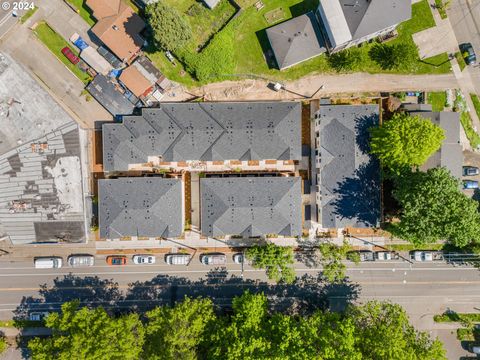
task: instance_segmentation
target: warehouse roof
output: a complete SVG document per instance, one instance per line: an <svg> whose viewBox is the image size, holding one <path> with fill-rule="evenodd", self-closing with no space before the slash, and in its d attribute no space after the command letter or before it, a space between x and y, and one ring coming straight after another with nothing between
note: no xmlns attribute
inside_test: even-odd
<svg viewBox="0 0 480 360"><path fill-rule="evenodd" d="M104 170L110 171L128 170L128 164L139 164L148 162L148 156L160 156L165 162L197 160L207 161L276 159L281 160L301 160L301 104L292 102L272 102L238 103L176 103L164 104L159 108L143 108L141 116L125 116L122 123L103 124L103 140Z"/></svg>
<svg viewBox="0 0 480 360"><path fill-rule="evenodd" d="M237 235L250 236L259 236L269 234L275 234L287 236L301 236L302 221L301 196L301 178L297 177L229 177L227 178L204 178L200 179L201 203L201 228L203 233L209 236Z"/></svg>
<svg viewBox="0 0 480 360"><path fill-rule="evenodd" d="M168 179L156 177L147 178L126 178L99 180L99 212L100 234L101 238L115 239L129 236L152 237L179 237L183 231L183 221L182 182L178 179Z"/></svg>

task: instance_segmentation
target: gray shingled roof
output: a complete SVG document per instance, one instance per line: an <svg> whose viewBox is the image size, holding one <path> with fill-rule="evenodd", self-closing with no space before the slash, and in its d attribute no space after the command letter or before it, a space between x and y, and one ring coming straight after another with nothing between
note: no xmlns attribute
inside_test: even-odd
<svg viewBox="0 0 480 360"><path fill-rule="evenodd" d="M128 170L128 164L136 164L148 162L148 156L161 156L164 161L179 161L200 160L205 161L278 159L279 160L301 160L301 104L293 102L259 102L257 103L176 103L164 104L159 108L143 108L142 115L124 117L123 123L109 123L103 125L103 141L104 171Z"/></svg>
<svg viewBox="0 0 480 360"><path fill-rule="evenodd" d="M182 182L178 179L167 179L156 177L146 178L126 178L99 180L99 213L100 237L113 239L130 236L151 237L179 237L183 231L183 217Z"/></svg>
<svg viewBox="0 0 480 360"><path fill-rule="evenodd" d="M301 62L317 56L327 51L326 50L320 30L316 19L313 13L309 13L296 17L266 29L266 33L276 58L279 69L287 68Z"/></svg>
<svg viewBox="0 0 480 360"><path fill-rule="evenodd" d="M301 178L297 177L229 177L227 178L204 178L200 179L201 203L201 225L202 233L211 236L237 235L252 236L259 236L267 234L276 234L288 236L301 236L302 221L301 216Z"/></svg>
<svg viewBox="0 0 480 360"><path fill-rule="evenodd" d="M378 124L379 110L378 105L322 105L316 115L316 130L319 131L320 177L319 186L321 194L321 224L325 228L362 227L372 227L377 226L380 219L380 170L378 161L368 154L368 128Z"/></svg>
<svg viewBox="0 0 480 360"><path fill-rule="evenodd" d="M342 7L345 18L350 30L353 40L359 39L365 36L372 34L389 27L407 20L411 18L411 0L339 0Z"/></svg>
<svg viewBox="0 0 480 360"><path fill-rule="evenodd" d="M426 163L420 168L424 170L437 167L445 167L450 171L452 175L459 179L462 177L463 153L460 138L460 114L456 112L428 112L422 111L420 112L411 112L412 115L418 115L429 120L433 123L441 127L445 132L445 138L440 149L428 159Z"/></svg>

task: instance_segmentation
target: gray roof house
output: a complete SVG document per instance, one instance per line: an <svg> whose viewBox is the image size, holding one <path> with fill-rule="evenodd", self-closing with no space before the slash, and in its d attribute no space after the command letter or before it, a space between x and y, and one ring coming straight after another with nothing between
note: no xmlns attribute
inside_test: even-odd
<svg viewBox="0 0 480 360"><path fill-rule="evenodd" d="M319 6L317 10L317 14L322 22L324 32L329 50L334 51L358 44L389 32L393 30L402 22L411 18L411 0L320 0Z"/></svg>
<svg viewBox="0 0 480 360"><path fill-rule="evenodd" d="M103 165L105 171L117 171L128 170L130 164L140 164L148 162L148 156L159 156L165 162L185 161L266 160L301 160L301 104L293 102L261 102L239 103L176 103L162 104L160 108L143 108L141 116L125 116L122 123L109 123L103 125Z"/></svg>
<svg viewBox="0 0 480 360"><path fill-rule="evenodd" d="M203 1L208 8L210 9L214 9L218 4L221 0L203 0Z"/></svg>
<svg viewBox="0 0 480 360"><path fill-rule="evenodd" d="M296 17L266 29L266 33L275 56L279 69L282 70L327 52L325 46L320 30L319 25L313 12L309 13Z"/></svg>
<svg viewBox="0 0 480 360"><path fill-rule="evenodd" d="M183 231L183 185L181 179L171 179L155 177L141 178L123 178L99 180L99 216L100 238L115 239L134 236L145 237L179 237Z"/></svg>
<svg viewBox="0 0 480 360"><path fill-rule="evenodd" d="M445 138L440 149L428 159L426 163L420 169L424 171L436 167L445 167L450 171L452 175L461 180L462 175L463 155L462 146L460 140L460 114L456 112L443 112L421 111L419 112L410 112L411 115L418 115L429 120L443 129L445 133Z"/></svg>
<svg viewBox="0 0 480 360"><path fill-rule="evenodd" d="M315 128L317 136L316 181L318 185L317 201L318 221L323 228L339 228L352 227L356 228L375 227L379 225L381 214L380 191L380 169L379 162L369 154L369 141L368 128L379 124L379 105L321 105L315 116Z"/></svg>
<svg viewBox="0 0 480 360"><path fill-rule="evenodd" d="M201 220L201 230L203 234L210 236L241 235L245 237L258 236L269 234L275 234L287 236L301 236L302 225L301 192L301 177L228 177L226 178L200 178Z"/></svg>

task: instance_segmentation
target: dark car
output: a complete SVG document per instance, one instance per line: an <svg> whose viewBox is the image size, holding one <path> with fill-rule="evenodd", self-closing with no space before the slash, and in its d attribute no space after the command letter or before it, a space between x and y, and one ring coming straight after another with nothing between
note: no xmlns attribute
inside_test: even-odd
<svg viewBox="0 0 480 360"><path fill-rule="evenodd" d="M106 259L107 264L110 265L126 265L127 261L127 260L126 256L116 255L112 255L114 256L108 256Z"/></svg>
<svg viewBox="0 0 480 360"><path fill-rule="evenodd" d="M79 63L80 61L79 57L77 57L69 47L64 47L61 51L62 53L71 63L75 65Z"/></svg>
<svg viewBox="0 0 480 360"><path fill-rule="evenodd" d="M471 43L464 43L459 45L460 50L462 55L465 60L466 64L470 65L471 64L475 64L476 62L476 55L474 51L473 47Z"/></svg>
<svg viewBox="0 0 480 360"><path fill-rule="evenodd" d="M468 166L463 166L463 175L466 176L472 176L479 175L479 169L478 167Z"/></svg>

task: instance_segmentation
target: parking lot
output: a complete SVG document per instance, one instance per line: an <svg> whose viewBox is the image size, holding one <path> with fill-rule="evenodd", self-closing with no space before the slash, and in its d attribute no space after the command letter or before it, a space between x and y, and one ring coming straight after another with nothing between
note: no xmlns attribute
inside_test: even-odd
<svg viewBox="0 0 480 360"><path fill-rule="evenodd" d="M479 167L480 169L480 154L472 151L465 151L463 152L464 158L464 166L470 166ZM475 197L476 199L480 200L480 191L477 189L465 189L463 190L465 194L471 197ZM474 176L464 176L463 175L462 180L469 180L478 181L480 184L480 175L476 175Z"/></svg>

